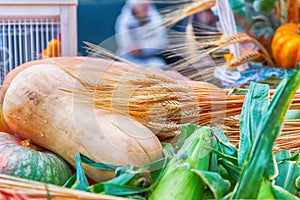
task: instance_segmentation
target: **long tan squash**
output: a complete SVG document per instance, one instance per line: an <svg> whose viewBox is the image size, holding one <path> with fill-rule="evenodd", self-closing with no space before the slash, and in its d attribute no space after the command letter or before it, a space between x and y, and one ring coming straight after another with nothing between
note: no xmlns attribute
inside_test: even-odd
<svg viewBox="0 0 300 200"><path fill-rule="evenodd" d="M62 89L69 89L73 87L76 81L55 65L53 64L37 64L21 71L14 78L6 91L3 102L3 113L6 121L11 130L23 137L32 139L34 143L53 151L61 156L68 162L74 165L74 158L77 153L82 153L97 161L118 165L130 165L140 166L162 157L162 147L156 136L148 129L139 123L123 116L111 114L102 110L94 109L93 105L87 104L83 104L71 93L67 93ZM85 166L88 175L94 180L99 181L108 179L114 176L112 172L96 170L92 168Z"/></svg>

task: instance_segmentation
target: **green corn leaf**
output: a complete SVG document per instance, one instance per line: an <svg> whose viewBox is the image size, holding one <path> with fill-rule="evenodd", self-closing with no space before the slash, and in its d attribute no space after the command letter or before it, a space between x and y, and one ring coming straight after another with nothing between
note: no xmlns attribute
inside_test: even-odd
<svg viewBox="0 0 300 200"><path fill-rule="evenodd" d="M97 162L96 162L93 160L82 154L79 154L81 162L82 162L92 167L103 170L112 170L112 171L116 170L119 166L108 164Z"/></svg>
<svg viewBox="0 0 300 200"><path fill-rule="evenodd" d="M226 160L222 159L219 160L220 163L226 170L232 179L236 182L240 179L239 178L241 172L241 168L240 168L232 163Z"/></svg>
<svg viewBox="0 0 300 200"><path fill-rule="evenodd" d="M167 165L169 161L169 158L165 157L161 158L162 159L157 160L145 165L145 166L140 169L141 172L148 172L150 173L151 181L153 182L153 186L157 183L160 177L162 176L163 172Z"/></svg>
<svg viewBox="0 0 300 200"><path fill-rule="evenodd" d="M248 93L248 89L234 88L228 93L228 95L229 97L234 94L246 95Z"/></svg>
<svg viewBox="0 0 300 200"><path fill-rule="evenodd" d="M214 196L212 192L208 189L206 189L203 194L202 200L203 199L214 199Z"/></svg>
<svg viewBox="0 0 300 200"><path fill-rule="evenodd" d="M291 152L286 150L284 150L276 154L276 161L279 163L283 161L295 161L299 166L300 164L300 156L299 151L295 151L293 155L292 156L288 156L291 155ZM288 152L285 152L286 151Z"/></svg>
<svg viewBox="0 0 300 200"><path fill-rule="evenodd" d="M119 196L126 196L130 195L139 194L144 192L148 190L148 189L137 187L132 186L128 185L117 184L111 183L106 183L108 184L104 184L104 193L108 195Z"/></svg>
<svg viewBox="0 0 300 200"><path fill-rule="evenodd" d="M288 110L285 116L285 119L288 120L300 120L300 110Z"/></svg>
<svg viewBox="0 0 300 200"><path fill-rule="evenodd" d="M130 181L135 177L137 173L133 171L129 171L127 172L122 174L117 177L114 178L104 183L118 184L123 185L124 185L128 183Z"/></svg>
<svg viewBox="0 0 300 200"><path fill-rule="evenodd" d="M274 3L275 3L276 0L256 0L253 2L253 6L255 10L255 11L260 12L268 13L272 11L275 7Z"/></svg>
<svg viewBox="0 0 300 200"><path fill-rule="evenodd" d="M231 144L229 140L222 129L218 129L214 131L214 134L217 139L219 147L221 152L229 156L236 157L237 157L237 152L238 152L235 146Z"/></svg>
<svg viewBox="0 0 300 200"><path fill-rule="evenodd" d="M172 162L182 163L183 162L188 162L191 166L192 169L203 170L208 170L209 166L209 163L211 152L210 148L212 147L212 139L213 135L212 134L212 130L208 127L198 127L198 128L190 137L186 138L186 140L177 153ZM178 162L178 161L182 160L182 162Z"/></svg>
<svg viewBox="0 0 300 200"><path fill-rule="evenodd" d="M202 199L202 197L204 190L204 185L199 176L188 168L183 165L175 168L171 170L162 177L157 186L149 198L149 200L160 200L164 199L173 200L183 200L181 199L190 200L198 200Z"/></svg>
<svg viewBox="0 0 300 200"><path fill-rule="evenodd" d="M268 180L264 179L261 184L261 186L257 199L278 199L291 200L295 200L299 199L298 197L290 193L283 188L275 185L273 184Z"/></svg>
<svg viewBox="0 0 300 200"><path fill-rule="evenodd" d="M150 199L167 199L171 200L184 199L201 199L205 188L205 184L203 182L197 174L191 171L192 169L199 170L208 170L211 152L211 151L207 149L212 147L212 130L207 127L198 127L198 125L196 130L192 129L193 133L189 137L185 137L185 139L180 148L176 154L170 161L162 174L163 174L153 192L150 197Z"/></svg>
<svg viewBox="0 0 300 200"><path fill-rule="evenodd" d="M91 192L96 193L104 193L104 184L102 183L96 183L98 184L94 184L89 187L91 191Z"/></svg>
<svg viewBox="0 0 300 200"><path fill-rule="evenodd" d="M273 189L271 184L269 180L264 179L261 184L261 185L257 199L276 199L274 193L273 194Z"/></svg>
<svg viewBox="0 0 300 200"><path fill-rule="evenodd" d="M240 148L238 154L238 163L241 168L246 158L247 153L249 150L253 142L257 128L258 127L263 115L267 112L268 107L269 95L269 89L268 85L251 83L248 93L245 98L243 106L242 111L240 122L240 140L239 144Z"/></svg>
<svg viewBox="0 0 300 200"><path fill-rule="evenodd" d="M217 155L218 159L221 159L226 160L237 166L238 165L237 161L238 162L237 158L232 156L230 156L221 152L216 150L216 149L211 148L210 150L211 150L213 154Z"/></svg>
<svg viewBox="0 0 300 200"><path fill-rule="evenodd" d="M217 154L213 153L211 155L209 167L209 171L216 172L218 172L219 171L218 156ZM219 153L219 148L218 148L219 146L217 141L215 137L212 138L212 143L213 145L212 150L218 151Z"/></svg>
<svg viewBox="0 0 300 200"><path fill-rule="evenodd" d="M278 167L274 156L272 155L270 155L270 159L266 166L264 173L264 178L271 181L272 180L274 180L278 175Z"/></svg>
<svg viewBox="0 0 300 200"><path fill-rule="evenodd" d="M70 188L75 184L76 180L76 173L70 177L63 186L63 187L68 188Z"/></svg>
<svg viewBox="0 0 300 200"><path fill-rule="evenodd" d="M296 183L295 184L298 190L300 190L300 176L298 176L296 180ZM299 194L298 195L299 197Z"/></svg>
<svg viewBox="0 0 300 200"><path fill-rule="evenodd" d="M180 149L188 137L192 135L192 134L200 127L194 124L188 124L183 126L182 126L179 139L176 146L177 149Z"/></svg>
<svg viewBox="0 0 300 200"><path fill-rule="evenodd" d="M289 192L293 194L297 194L297 185L296 183L297 179L300 175L300 166L294 161L289 161L289 160L292 156L290 152L290 151L285 150L276 154L276 159L280 160L278 163L278 168L279 174L276 178L275 180L275 184L283 188Z"/></svg>
<svg viewBox="0 0 300 200"><path fill-rule="evenodd" d="M116 196L125 196L139 194L143 193L147 191L149 191L149 189L145 189L138 187L136 187L128 185L122 185L108 184L106 185L105 186L105 194Z"/></svg>
<svg viewBox="0 0 300 200"><path fill-rule="evenodd" d="M77 154L75 158L76 168L76 180L74 184L70 187L73 189L81 190L86 191L90 191L89 188L89 183L85 175L83 167L81 162L82 162L81 158L81 154ZM73 180L74 180L74 178L70 178ZM70 185L70 182L69 183Z"/></svg>
<svg viewBox="0 0 300 200"><path fill-rule="evenodd" d="M300 199L296 196L292 194L280 187L275 185L272 186L273 193L275 197L275 199L293 200L298 200Z"/></svg>
<svg viewBox="0 0 300 200"><path fill-rule="evenodd" d="M280 132L285 115L295 91L299 88L300 84L300 70L295 70L289 80L284 79L279 85L277 90L274 95L270 105L267 113L263 117L257 129L254 140L253 144L246 158L239 181L237 184L233 194L234 199L241 199L249 198L253 199L257 198L260 187L265 169L266 164L269 162L272 149L276 139ZM300 68L300 63L298 63L298 69Z"/></svg>
<svg viewBox="0 0 300 200"><path fill-rule="evenodd" d="M120 176L109 181L96 184L95 184L90 187L93 192L96 193L104 192L104 194L118 196L124 196L128 195L139 194L148 190L150 190L149 188L145 188L137 186L126 184L130 181L135 177L135 174L126 173L128 174L123 174Z"/></svg>
<svg viewBox="0 0 300 200"><path fill-rule="evenodd" d="M215 199L219 199L226 195L229 190L230 186L230 182L226 180L225 180L217 173L213 172L196 170L191 170L194 172L199 175L201 179L207 186L213 194L213 195Z"/></svg>
<svg viewBox="0 0 300 200"><path fill-rule="evenodd" d="M165 157L170 158L174 156L175 154L175 150L173 146L169 143L162 143L164 155Z"/></svg>
<svg viewBox="0 0 300 200"><path fill-rule="evenodd" d="M229 181L230 183L230 187L229 191L233 191L234 188L237 182L237 181L233 179L226 169L222 166L220 165L218 173L219 173L222 178Z"/></svg>

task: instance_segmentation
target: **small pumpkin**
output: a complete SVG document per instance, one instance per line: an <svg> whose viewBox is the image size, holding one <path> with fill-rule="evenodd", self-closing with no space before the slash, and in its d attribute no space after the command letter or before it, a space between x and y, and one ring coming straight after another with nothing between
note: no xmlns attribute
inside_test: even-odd
<svg viewBox="0 0 300 200"><path fill-rule="evenodd" d="M273 57L275 59L277 66L281 67L282 68L296 68L297 63L300 59L300 22L299 24L293 23L287 23L287 24L280 26L276 31L272 40L272 44L271 45Z"/></svg>
<svg viewBox="0 0 300 200"><path fill-rule="evenodd" d="M0 132L0 173L27 179L32 180L59 185L63 185L68 179L72 175L69 167L64 160L63 161L60 157L53 153L48 151L41 151L42 149L30 143L29 140L22 140L14 136L4 132Z"/></svg>

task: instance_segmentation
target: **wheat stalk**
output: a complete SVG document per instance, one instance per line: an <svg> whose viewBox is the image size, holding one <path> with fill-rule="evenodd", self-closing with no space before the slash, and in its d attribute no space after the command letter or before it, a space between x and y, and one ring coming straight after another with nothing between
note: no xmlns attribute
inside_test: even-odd
<svg viewBox="0 0 300 200"><path fill-rule="evenodd" d="M228 63L228 70L233 70L237 68L239 66L247 63L251 61L263 61L264 59L264 55L258 51L256 50L252 50L244 54L238 58L235 58Z"/></svg>
<svg viewBox="0 0 300 200"><path fill-rule="evenodd" d="M160 11L163 15L164 21L165 26L170 27L178 22L183 19L192 15L196 13L210 8L214 6L216 2L216 0L199 0L195 2L193 1L178 1L178 5L170 6L166 8L160 10Z"/></svg>

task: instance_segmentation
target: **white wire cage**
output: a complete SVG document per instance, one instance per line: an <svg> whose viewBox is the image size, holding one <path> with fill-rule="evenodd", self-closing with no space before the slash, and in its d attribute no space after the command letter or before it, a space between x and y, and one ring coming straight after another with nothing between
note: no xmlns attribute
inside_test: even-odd
<svg viewBox="0 0 300 200"><path fill-rule="evenodd" d="M77 10L78 0L0 0L0 83L2 83L7 73L19 65L26 62L42 58L44 51L51 40L58 39L61 43L59 51L61 56L73 56L77 55ZM56 51L53 47L51 50Z"/></svg>

